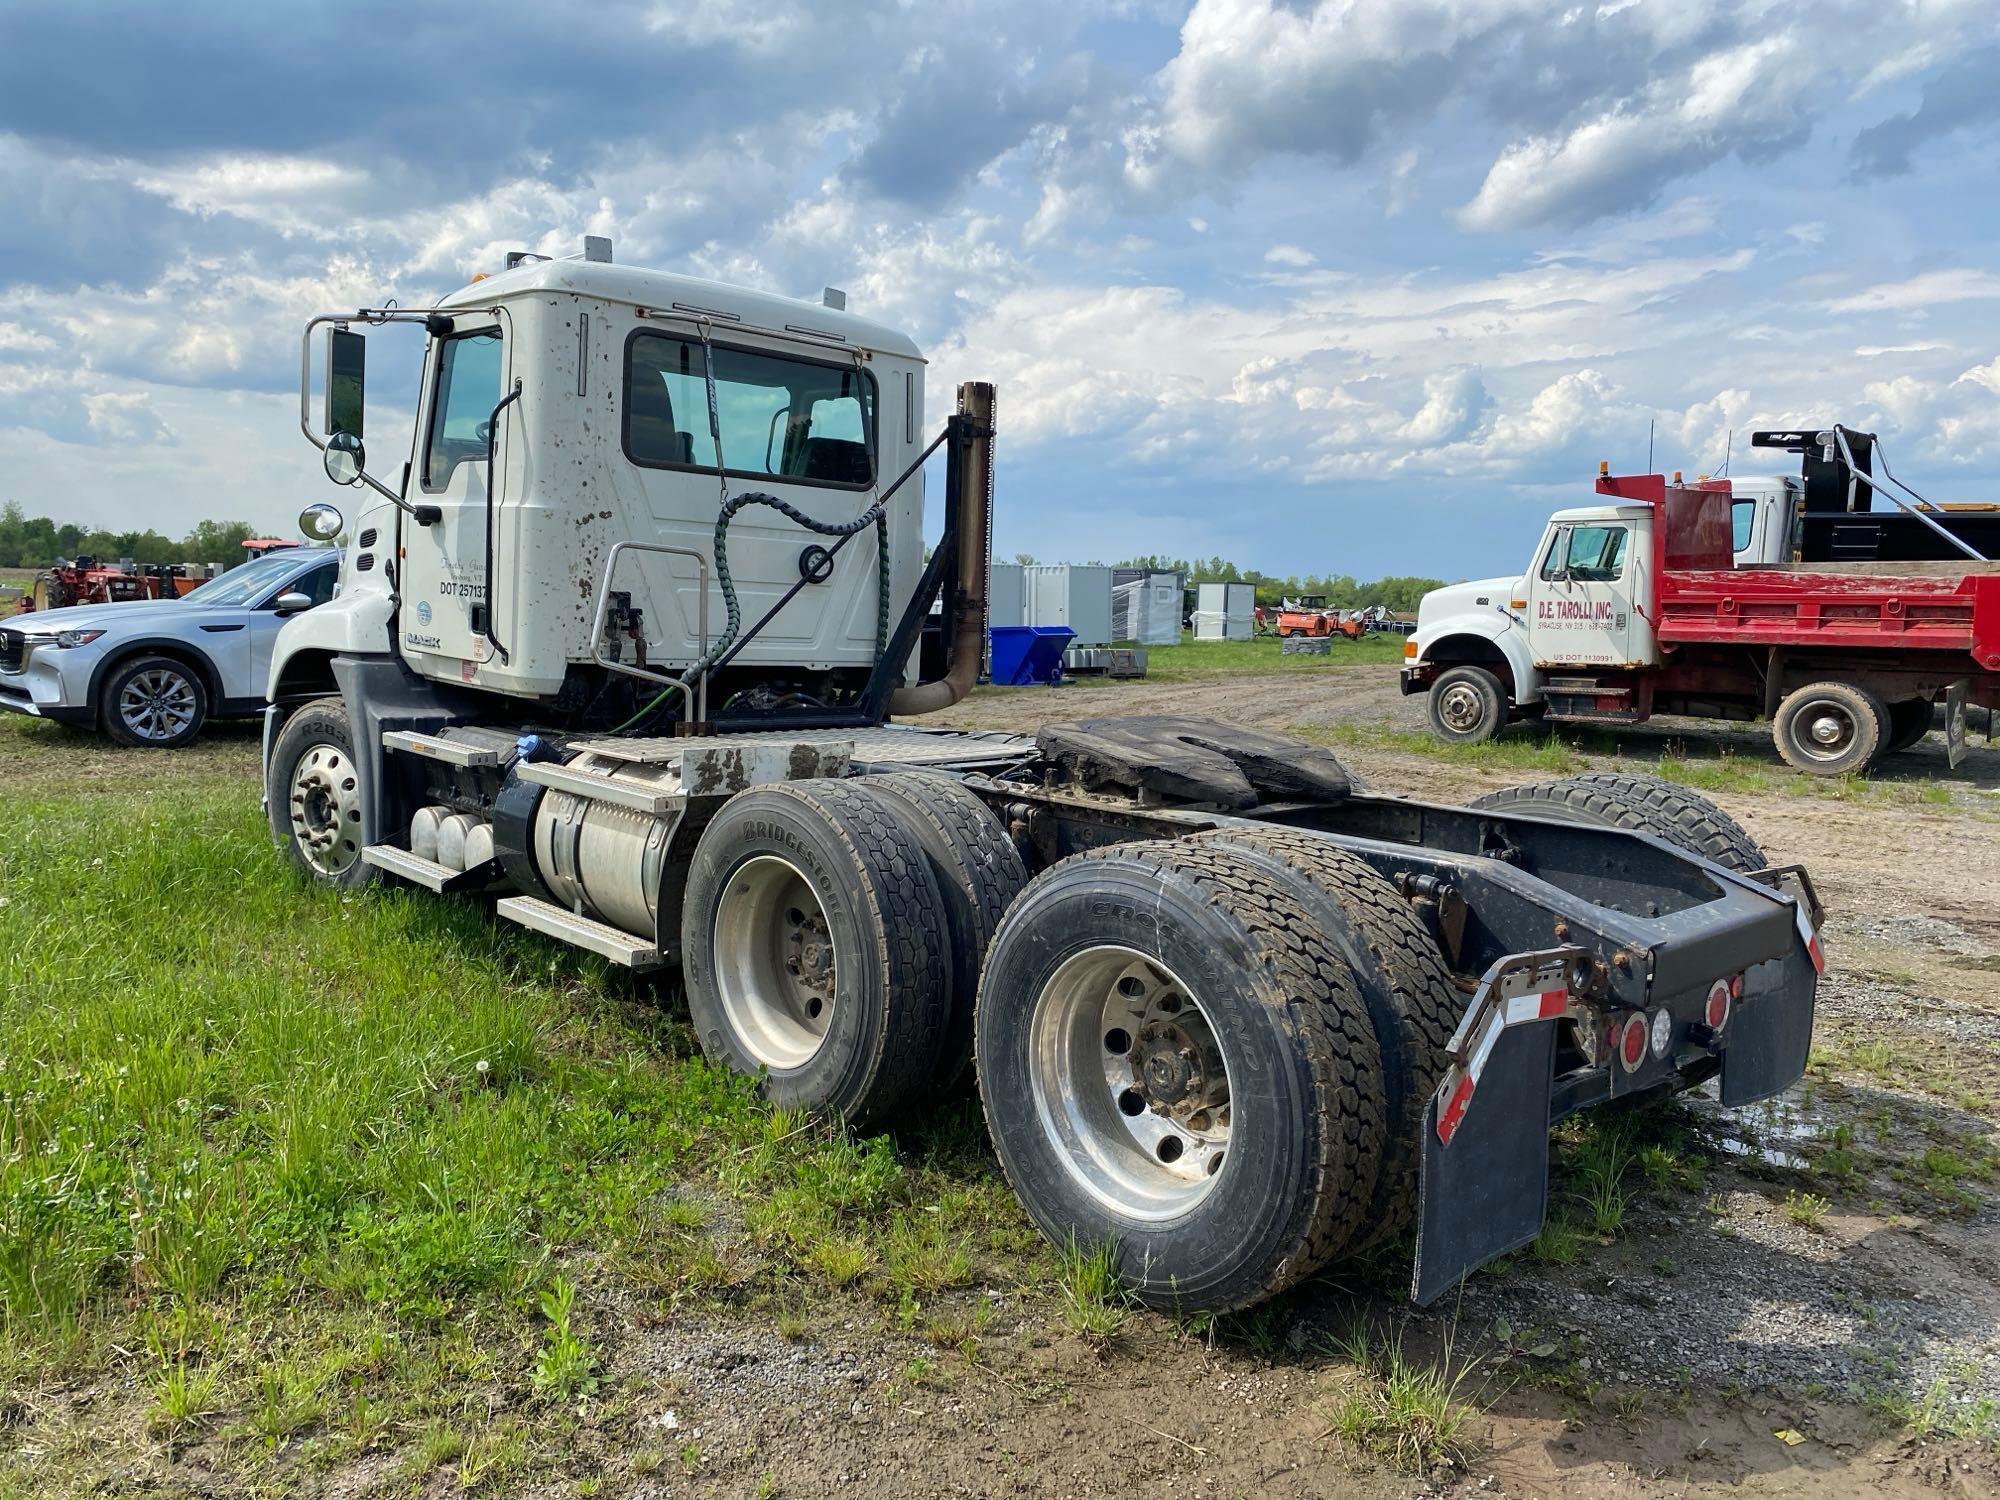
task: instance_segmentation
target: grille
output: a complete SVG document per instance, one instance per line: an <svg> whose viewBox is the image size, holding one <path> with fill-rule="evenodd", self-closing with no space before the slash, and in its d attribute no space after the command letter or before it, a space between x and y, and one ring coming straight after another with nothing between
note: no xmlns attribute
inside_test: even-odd
<svg viewBox="0 0 2000 1500"><path fill-rule="evenodd" d="M16 630L0 630L0 671L17 672L23 668L26 655L26 638L23 632Z"/></svg>
<svg viewBox="0 0 2000 1500"><path fill-rule="evenodd" d="M360 547L365 549L374 546L377 539L377 530L371 527L363 530L358 538Z"/></svg>

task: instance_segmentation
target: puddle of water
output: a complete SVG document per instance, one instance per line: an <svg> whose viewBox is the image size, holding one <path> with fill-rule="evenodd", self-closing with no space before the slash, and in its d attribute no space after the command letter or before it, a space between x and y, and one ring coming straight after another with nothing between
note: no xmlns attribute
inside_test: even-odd
<svg viewBox="0 0 2000 1500"><path fill-rule="evenodd" d="M1796 1090L1753 1105L1731 1108L1721 1106L1713 1079L1684 1097L1721 1152L1739 1159L1792 1170L1805 1170L1811 1163L1800 1148L1829 1141L1836 1122L1830 1111L1808 1104Z"/></svg>

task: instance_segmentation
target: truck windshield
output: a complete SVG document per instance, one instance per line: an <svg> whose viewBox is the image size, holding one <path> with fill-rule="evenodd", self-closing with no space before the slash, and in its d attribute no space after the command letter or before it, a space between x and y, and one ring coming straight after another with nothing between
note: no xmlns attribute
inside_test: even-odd
<svg viewBox="0 0 2000 1500"><path fill-rule="evenodd" d="M428 491L443 489L458 463L484 460L487 452L487 424L500 395L502 343L498 330L490 329L448 338L440 349L438 382L431 413L424 469L424 486Z"/></svg>
<svg viewBox="0 0 2000 1500"><path fill-rule="evenodd" d="M851 365L811 360L717 345L712 347L723 464L727 473L745 477L783 477L794 482L861 488L874 479L876 392L872 375ZM709 425L703 351L700 342L643 332L627 345L625 451L633 463L648 467L716 471L718 460Z"/></svg>

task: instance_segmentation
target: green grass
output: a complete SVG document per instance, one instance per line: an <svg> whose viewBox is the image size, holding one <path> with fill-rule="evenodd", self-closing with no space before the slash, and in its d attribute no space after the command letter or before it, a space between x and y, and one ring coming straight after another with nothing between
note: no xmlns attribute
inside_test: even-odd
<svg viewBox="0 0 2000 1500"><path fill-rule="evenodd" d="M1284 655L1277 637L1258 637L1248 641L1197 641L1185 632L1180 645L1147 647L1148 679L1189 679L1278 672L1320 672L1361 663L1401 662L1404 636L1380 632L1354 640L1332 637L1328 656Z"/></svg>
<svg viewBox="0 0 2000 1500"><path fill-rule="evenodd" d="M1330 1429L1351 1447L1381 1458L1407 1473L1430 1474L1442 1467L1462 1467L1470 1453L1468 1429L1477 1416L1471 1385L1478 1362L1457 1361L1448 1342L1436 1363L1425 1363L1406 1357L1400 1333L1377 1339L1365 1325L1358 1325L1348 1336L1334 1340L1334 1350L1358 1368L1358 1378L1334 1399Z"/></svg>
<svg viewBox="0 0 2000 1500"><path fill-rule="evenodd" d="M386 888L347 896L306 887L271 851L256 804L255 738L225 738L187 758L112 751L36 724L0 722L0 941L10 971L0 1005L0 1373L18 1393L98 1378L138 1361L132 1422L107 1424L104 1404L34 1403L54 1425L0 1451L0 1492L83 1493L144 1457L123 1444L210 1447L205 1461L244 1488L270 1488L269 1465L333 1465L386 1444L412 1472L449 1466L471 1483L563 1472L578 1405L617 1398L619 1319L585 1317L606 1296L643 1311L850 1295L890 1326L910 1315L972 1329L975 1277L1056 1290L1057 1270L991 1165L970 1103L909 1136L853 1141L764 1108L744 1081L701 1060L673 1002L594 960L495 922L475 903ZM533 1421L488 1418L485 1394L515 1388L541 1396Z"/></svg>

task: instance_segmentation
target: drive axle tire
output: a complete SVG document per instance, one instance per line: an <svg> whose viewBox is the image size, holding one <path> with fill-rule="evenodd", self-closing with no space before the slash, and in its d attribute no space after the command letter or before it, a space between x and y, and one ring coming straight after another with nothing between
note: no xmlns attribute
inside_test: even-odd
<svg viewBox="0 0 2000 1500"><path fill-rule="evenodd" d="M710 1060L759 1079L759 1092L774 1103L870 1127L890 1115L932 1076L940 1054L950 1004L946 916L924 849L907 816L887 799L869 795L858 781L810 780L753 788L728 800L700 837L688 876L682 919L682 972L691 1020Z"/></svg>
<svg viewBox="0 0 2000 1500"><path fill-rule="evenodd" d="M200 672L185 661L164 655L149 653L119 664L107 677L99 694L99 718L107 734L119 744L139 748L167 749L183 747L199 734L208 713L208 693Z"/></svg>
<svg viewBox="0 0 2000 1500"><path fill-rule="evenodd" d="M1447 1066L1447 1046L1465 1008L1435 940L1411 906L1381 875L1355 856L1311 832L1275 828L1222 830L1197 836L1192 842L1221 842L1270 860L1298 884L1306 900L1315 902L1314 928L1346 964L1367 1007L1381 1056L1386 1129L1382 1163L1363 1229L1349 1248L1358 1250L1396 1235L1415 1219L1424 1112Z"/></svg>
<svg viewBox="0 0 2000 1500"><path fill-rule="evenodd" d="M375 881L378 871L362 859L364 812L350 719L343 700L330 697L311 701L288 718L276 738L266 773L266 813L272 836L289 860L315 882L349 890Z"/></svg>
<svg viewBox="0 0 2000 1500"><path fill-rule="evenodd" d="M858 786L900 807L923 848L940 895L950 945L947 966L949 1006L941 1052L928 1094L939 1098L958 1089L971 1062L973 1011L985 952L1006 910L1029 880L1025 861L1003 825L985 802L956 779L939 773L909 772L866 777Z"/></svg>
<svg viewBox="0 0 2000 1500"><path fill-rule="evenodd" d="M1796 768L1813 774L1834 775L1865 770L1882 752L1888 737L1888 712L1876 694L1845 682L1825 681L1798 688L1784 699L1773 722L1773 739L1780 756Z"/></svg>
<svg viewBox="0 0 2000 1500"><path fill-rule="evenodd" d="M1769 860L1746 830L1712 801L1684 787L1655 778L1612 772L1589 772L1562 779L1519 786L1488 794L1470 803L1471 808L1521 813L1557 821L1646 832L1731 870L1746 872L1768 868Z"/></svg>
<svg viewBox="0 0 2000 1500"><path fill-rule="evenodd" d="M1318 906L1265 860L1216 842L1125 844L1066 858L1033 880L1009 910L989 951L975 1022L980 1091L994 1145L1008 1179L1039 1228L1059 1247L1111 1247L1120 1277L1142 1301L1164 1308L1228 1311L1267 1298L1326 1262L1364 1232L1382 1155L1384 1130L1380 1053L1363 999L1340 956L1318 937Z"/></svg>
<svg viewBox="0 0 2000 1500"><path fill-rule="evenodd" d="M1934 708L1930 699L1909 699L1887 705L1887 739L1881 754L1885 755L1903 752L1912 748L1923 740L1931 730L1934 719Z"/></svg>
<svg viewBox="0 0 2000 1500"><path fill-rule="evenodd" d="M1451 743L1478 743L1493 739L1508 722L1508 696L1498 677L1484 667L1465 665L1445 670L1432 684L1428 697L1428 719L1436 737Z"/></svg>

